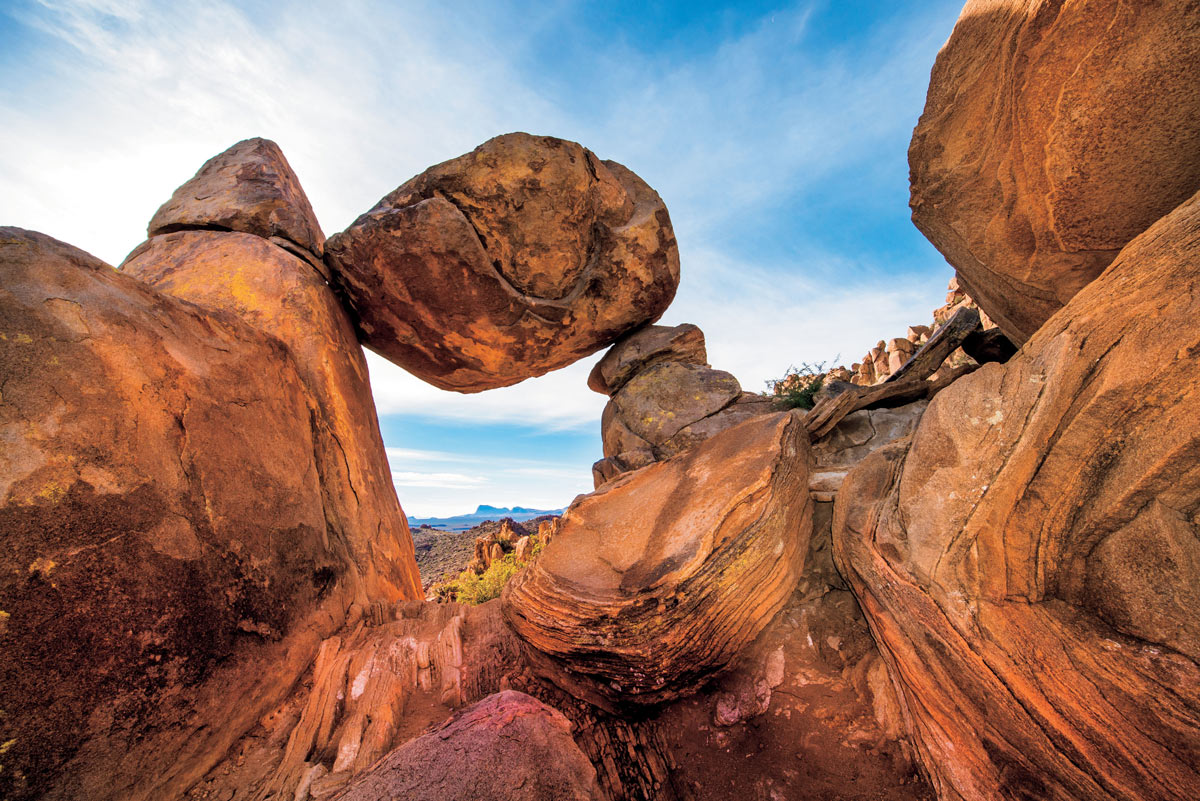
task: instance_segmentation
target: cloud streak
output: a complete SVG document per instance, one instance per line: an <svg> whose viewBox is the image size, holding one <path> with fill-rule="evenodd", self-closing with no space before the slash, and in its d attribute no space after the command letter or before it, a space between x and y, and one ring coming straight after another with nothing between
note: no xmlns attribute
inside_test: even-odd
<svg viewBox="0 0 1200 801"><path fill-rule="evenodd" d="M278 141L300 177L327 234L341 229L402 181L499 133L520 129L574 139L640 173L667 201L680 243L683 280L665 323L693 322L706 331L711 364L734 373L749 391L797 363L856 359L879 339L899 335L939 304L950 271L907 223L905 146L922 104L929 68L957 13L957 3L939 2L888 11L833 40L825 30L837 4L803 1L745 21L721 38L646 43L582 3L372 3L103 0L49 0L12 4L0 12L25 31L28 51L7 60L0 88L0 222L45 231L117 264L142 238L151 215L206 159L239 139L260 134ZM586 373L597 357L510 388L469 396L436 390L371 354L367 355L379 414L429 417L466 424L513 423L560 431L596 431L605 399L585 389ZM449 503L436 494L473 476L463 459L408 453L399 479L417 503ZM586 465L566 466L546 481L548 500L488 496L488 502L561 505L563 494L589 488ZM504 484L497 464L483 464L473 491L533 492L534 481Z"/></svg>

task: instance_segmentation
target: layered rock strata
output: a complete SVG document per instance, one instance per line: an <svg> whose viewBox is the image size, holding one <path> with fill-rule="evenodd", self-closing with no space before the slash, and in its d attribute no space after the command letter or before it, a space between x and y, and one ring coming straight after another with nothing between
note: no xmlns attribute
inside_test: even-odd
<svg viewBox="0 0 1200 801"><path fill-rule="evenodd" d="M970 0L933 67L926 105L909 150L913 221L955 268L964 288L1014 343L1021 344L1086 284L1097 277L1129 241L1200 188L1200 24L1200 14L1189 0L1129 4L1113 0Z"/></svg>
<svg viewBox="0 0 1200 801"><path fill-rule="evenodd" d="M807 484L808 438L798 414L782 413L740 425L675 458L617 480L596 493L578 499L563 516L559 533L534 564L509 582L502 597L506 619L529 646L529 656L539 670L567 692L611 710L656 704L688 695L725 667L755 638L787 599L803 566L811 513Z"/></svg>
<svg viewBox="0 0 1200 801"><path fill-rule="evenodd" d="M518 133L494 138L468 154L436 166L405 183L327 243L327 262L352 311L364 344L428 382L444 389L472 392L513 384L568 364L601 348L625 333L660 317L674 296L679 277L678 251L667 211L659 196L631 171L570 141Z"/></svg>
<svg viewBox="0 0 1200 801"><path fill-rule="evenodd" d="M1195 621L1200 562L1195 516L1200 500L1195 420L1200 412L1200 373L1193 353L1200 339L1200 309L1191 285L1200 254L1200 197L1194 197L1130 242L1102 275L1071 298L1006 365L986 365L935 397L909 442L897 442L870 456L847 476L838 499L834 529L837 558L861 603L902 697L906 726L942 799L1190 799L1200 785L1200 650Z"/></svg>

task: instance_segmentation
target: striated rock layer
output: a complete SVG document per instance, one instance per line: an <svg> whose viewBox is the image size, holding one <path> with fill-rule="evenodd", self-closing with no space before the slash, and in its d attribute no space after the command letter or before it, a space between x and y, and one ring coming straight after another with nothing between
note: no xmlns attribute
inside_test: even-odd
<svg viewBox="0 0 1200 801"><path fill-rule="evenodd" d="M851 581L901 694L908 728L941 799L1194 799L1200 784L1200 598L1200 543L1196 522L1200 506L1200 302L1192 288L1200 259L1200 202L1197 195L1128 244L1103 275L1074 296L1006 365L988 364L934 398L910 442L885 446L848 474L838 495L835 544L840 566Z"/></svg>
<svg viewBox="0 0 1200 801"><path fill-rule="evenodd" d="M1134 3L1104 0L970 0L934 66L925 109L910 146L912 220L956 269L965 289L1013 342L1020 344L1086 284L1100 274L1125 244L1200 188L1200 5L1192 0L1158 0Z"/></svg>
<svg viewBox="0 0 1200 801"><path fill-rule="evenodd" d="M361 339L369 347L435 386L469 393L508 385L564 366L603 347L625 333L659 317L673 299L679 279L679 257L667 210L658 195L631 171L612 161L602 161L577 143L516 133L493 138L468 154L436 166L408 181L327 243L327 261L356 318Z"/></svg>
<svg viewBox="0 0 1200 801"><path fill-rule="evenodd" d="M558 534L534 564L511 580L502 597L506 619L530 647L529 655L541 672L571 694L610 709L654 704L688 695L725 667L757 636L790 595L804 562L811 512L807 483L808 437L798 414L784 413L760 418L724 432L683 455L614 481L598 492L578 499L563 516Z"/></svg>

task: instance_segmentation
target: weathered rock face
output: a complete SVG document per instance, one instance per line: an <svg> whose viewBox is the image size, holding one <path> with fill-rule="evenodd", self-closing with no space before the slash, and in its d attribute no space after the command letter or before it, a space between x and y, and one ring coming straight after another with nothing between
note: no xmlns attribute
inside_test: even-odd
<svg viewBox="0 0 1200 801"><path fill-rule="evenodd" d="M433 167L398 188L327 244L327 257L335 279L353 309L364 344L440 388L469 392L509 385L566 365L601 348L623 334L659 317L673 298L679 278L678 253L667 210L656 193L633 173L615 162L603 161L578 144L548 137L510 134L490 140L469 154Z"/></svg>
<svg viewBox="0 0 1200 801"><path fill-rule="evenodd" d="M588 386L594 391L611 396L624 386L627 381L653 364L664 361L703 366L707 365L707 357L703 332L694 324L682 324L674 327L660 326L648 326L624 337L616 343L595 366L589 375Z"/></svg>
<svg viewBox="0 0 1200 801"><path fill-rule="evenodd" d="M908 727L941 798L1191 799L1200 785L1200 670L1196 618L1200 565L1195 514L1200 505L1200 363L1193 356L1200 338L1200 301L1191 289L1200 255L1200 196L1194 197L1129 243L1103 275L1080 291L1005 366L990 364L946 389L930 404L908 447L900 441L873 454L847 476L838 498L834 530L837 556L860 601L904 699Z"/></svg>
<svg viewBox="0 0 1200 801"><path fill-rule="evenodd" d="M485 798L500 801L593 801L599 797L593 767L572 739L570 723L562 714L528 695L509 690L488 697L459 712L440 727L399 747L338 796L339 801L387 801L398 797L418 801L474 801Z"/></svg>
<svg viewBox="0 0 1200 801"><path fill-rule="evenodd" d="M251 234L186 230L153 237L130 254L121 269L169 295L186 300L217 313L230 311L267 336L276 337L286 345L320 411L311 422L330 544L355 563L361 602L422 597L409 526L396 497L372 399L366 362L347 314L321 276L309 264L263 238Z"/></svg>
<svg viewBox="0 0 1200 801"><path fill-rule="evenodd" d="M649 326L616 343L589 375L589 388L613 395L602 414L601 427L604 458L593 465L593 478L597 489L622 474L674 456L745 420L777 410L769 397L743 392L735 376L706 365L703 333L695 325L685 324L675 327Z"/></svg>
<svg viewBox="0 0 1200 801"><path fill-rule="evenodd" d="M298 179L278 146L269 140L254 138L242 141L209 160L192 179L178 188L170 199L156 212L149 225L149 235L154 236L185 228L238 231L269 239L275 237L320 257L323 251L324 236Z"/></svg>
<svg viewBox="0 0 1200 801"><path fill-rule="evenodd" d="M155 291L71 246L32 232L0 228L0 386L0 526L5 538L0 588L0 672L6 690L0 737L5 744L0 790L2 797L164 798L182 790L250 724L293 683L317 645L312 620L320 605L341 612L341 593L354 564L328 542L318 446L311 421L319 411L287 348L231 315L212 315ZM166 732L153 752L130 746L158 725Z"/></svg>
<svg viewBox="0 0 1200 801"><path fill-rule="evenodd" d="M1129 4L1112 0L970 0L933 68L927 103L910 146L913 220L956 269L967 291L1014 342L1020 344L1114 259L1121 247L1200 188L1200 24L1200 8L1187 0Z"/></svg>
<svg viewBox="0 0 1200 801"><path fill-rule="evenodd" d="M675 362L665 362L651 367L628 381L612 400L625 424L634 435L654 445L662 444L673 437L685 426L722 410L741 396L741 387L734 375L702 365L692 365Z"/></svg>
<svg viewBox="0 0 1200 801"><path fill-rule="evenodd" d="M539 670L569 693L608 708L654 704L687 695L729 664L779 610L790 593L801 570L811 525L807 481L808 438L798 414L782 413L743 424L713 438L687 453L613 482L600 491L577 500L563 517L557 536L534 564L511 580L502 597L505 617L530 647L529 654Z"/></svg>
<svg viewBox="0 0 1200 801"><path fill-rule="evenodd" d="M923 414L928 402L921 400L895 408L864 409L848 415L826 436L813 444L809 487L816 501L833 502L848 472L871 453L893 441L910 435Z"/></svg>

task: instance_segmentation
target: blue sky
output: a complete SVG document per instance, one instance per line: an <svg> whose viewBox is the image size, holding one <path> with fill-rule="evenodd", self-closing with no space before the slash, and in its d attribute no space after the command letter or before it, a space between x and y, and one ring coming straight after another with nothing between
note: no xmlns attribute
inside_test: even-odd
<svg viewBox="0 0 1200 801"><path fill-rule="evenodd" d="M521 130L573 139L641 174L667 201L680 243L683 281L664 323L694 322L706 332L712 366L731 371L751 391L800 362L855 361L877 340L900 335L941 303L952 270L909 222L906 148L922 106L933 60L956 20L961 2L636 3L632 2L376 3L67 0L0 5L0 223L42 230L116 264L139 242L155 209L210 156L248 135L277 140L300 176L326 233L333 234L407 178L500 133ZM441 393L371 354L372 381L401 501L407 512L422 516L470 511L478 503L551 507L591 489L590 463L600 457L599 418L605 398L586 390L585 377L596 357L512 388L470 396Z"/></svg>

